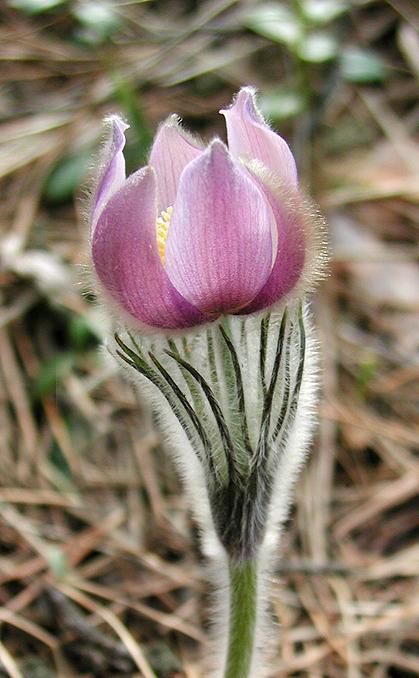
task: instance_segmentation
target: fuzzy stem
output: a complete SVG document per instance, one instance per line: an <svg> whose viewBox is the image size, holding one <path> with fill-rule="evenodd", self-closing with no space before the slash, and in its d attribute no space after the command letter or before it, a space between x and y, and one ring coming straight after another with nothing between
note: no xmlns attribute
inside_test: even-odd
<svg viewBox="0 0 419 678"><path fill-rule="evenodd" d="M230 561L229 566L230 601L228 650L224 678L249 678L254 650L256 626L257 608L257 563L254 559L239 563Z"/></svg>

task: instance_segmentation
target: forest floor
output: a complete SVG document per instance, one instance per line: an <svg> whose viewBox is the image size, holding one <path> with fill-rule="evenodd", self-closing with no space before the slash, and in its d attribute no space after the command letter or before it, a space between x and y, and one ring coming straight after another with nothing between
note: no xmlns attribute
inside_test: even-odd
<svg viewBox="0 0 419 678"><path fill-rule="evenodd" d="M418 8L415 2L319 3L331 16L312 18L306 1L286 30L303 21L304 40L296 44L282 34L283 21L260 22L269 4L245 1L80 3L55 0L16 0L2 3L0 31L1 89L0 202L0 393L0 674L16 678L61 678L120 677L199 678L200 658L205 651L208 594L197 536L172 465L142 403L99 347L106 333L106 324L88 289L86 229L79 189L101 134L101 118L110 111L121 110L131 123L127 153L130 170L144 162L155 127L172 111L180 113L186 125L207 138L224 132L218 111L244 83L256 84L262 94L262 105L296 152L302 180L326 217L331 245L330 273L314 297L313 307L322 347L323 362L320 425L310 460L298 483L295 507L282 538L271 598L278 637L271 678L409 678L419 674L417 577L419 560L417 505L419 421L419 286L418 251L419 205L418 92L419 69Z"/></svg>

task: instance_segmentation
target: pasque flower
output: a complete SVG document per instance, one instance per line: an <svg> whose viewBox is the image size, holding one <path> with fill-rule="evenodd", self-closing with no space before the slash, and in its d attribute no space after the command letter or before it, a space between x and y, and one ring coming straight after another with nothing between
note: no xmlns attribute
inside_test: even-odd
<svg viewBox="0 0 419 678"><path fill-rule="evenodd" d="M147 166L126 178L123 152L127 125L117 115L108 119L108 140L103 152L90 210L92 259L100 293L105 303L111 300L118 331L108 347L138 379L138 385L151 404L184 479L207 555L216 555L215 583L228 586L228 634L221 632L217 652L208 653L216 659L217 674L230 678L260 677L263 664L258 646L265 645L260 623L264 608L260 582L265 580L271 558L266 558L288 513L290 493L313 432L316 391L316 349L305 294L318 277L323 261L321 224L299 189L294 158L286 142L271 130L258 110L253 89L245 87L239 92L231 107L222 111L226 119L228 146L216 138L206 147L184 131L174 115L159 127Z"/></svg>
<svg viewBox="0 0 419 678"><path fill-rule="evenodd" d="M110 138L105 151L92 207L92 253L94 266L103 290L140 325L166 329L188 328L214 320L222 314L248 314L273 306L307 277L308 261L312 256L310 224L306 206L299 193L295 160L286 142L269 128L257 109L252 88L242 88L230 108L221 111L226 118L228 147L217 137L206 147L182 129L176 116L172 116L161 125L153 144L148 165L126 178L123 152L127 125L117 115L108 119Z"/></svg>

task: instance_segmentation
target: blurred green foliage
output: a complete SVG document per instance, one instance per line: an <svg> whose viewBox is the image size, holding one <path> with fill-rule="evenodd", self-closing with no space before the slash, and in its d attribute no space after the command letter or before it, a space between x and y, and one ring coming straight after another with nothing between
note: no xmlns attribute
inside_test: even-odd
<svg viewBox="0 0 419 678"><path fill-rule="evenodd" d="M44 185L43 196L47 202L60 204L71 201L86 177L91 153L92 152L86 150L75 154L66 155L60 158L47 177Z"/></svg>
<svg viewBox="0 0 419 678"><path fill-rule="evenodd" d="M49 352L41 362L38 372L32 383L31 391L33 399L38 400L55 393L58 384L76 369L80 358L84 358L89 350L95 351L102 338L94 324L87 315L82 315L65 310L61 311L57 308L50 308L49 304L42 303L35 308L29 324L33 326L35 322L34 318L43 318L43 326L47 327L52 313L56 335L55 351L51 345Z"/></svg>
<svg viewBox="0 0 419 678"><path fill-rule="evenodd" d="M342 52L340 59L340 67L342 76L344 80L357 84L369 84L380 83L384 81L386 77L386 69L385 65L378 55L370 50L364 49L357 47L349 47Z"/></svg>
<svg viewBox="0 0 419 678"><path fill-rule="evenodd" d="M49 544L46 553L48 564L54 575L58 579L63 579L68 572L69 568L68 561L66 555L63 550L59 547L53 544Z"/></svg>
<svg viewBox="0 0 419 678"><path fill-rule="evenodd" d="M153 668L157 673L159 675L163 676L180 675L182 668L180 661L165 642L156 640L150 644L147 654L148 659Z"/></svg>
<svg viewBox="0 0 419 678"><path fill-rule="evenodd" d="M348 45L342 49L342 27L348 20L351 3L338 0L297 0L293 2L268 2L250 8L244 13L243 22L244 27L283 47L290 57L291 69L286 81L279 86L262 94L261 105L263 112L275 122L299 116L310 107L317 94L312 85L312 74L316 75L315 81L319 79L319 69L324 69L325 76L333 66L342 80L357 84L373 84L383 82L386 76L386 68L379 56L369 49L358 46Z"/></svg>
<svg viewBox="0 0 419 678"><path fill-rule="evenodd" d="M107 2L98 2L95 0L85 0L87 1L75 3L72 13L74 17L79 23L80 27L76 34L77 38L82 42L95 46L104 42L110 38L116 32L120 25L120 20L116 11L112 4Z"/></svg>
<svg viewBox="0 0 419 678"><path fill-rule="evenodd" d="M377 52L358 44L347 44L342 39L344 30L349 24L354 3L346 0L292 0L288 2L268 1L247 4L240 14L240 25L275 45L280 45L289 59L286 76L281 83L261 95L261 106L264 113L274 122L297 118L309 110L319 95L317 84L323 72L325 79L333 68L341 80L360 85L381 84L387 77L387 68ZM109 0L8 0L10 6L28 14L65 12L73 23L66 39L92 49L114 40L123 25L123 19L116 2ZM125 74L110 70L113 86L113 97L126 117L131 127L127 137L127 163L129 172L145 162L152 136L135 84ZM86 171L89 155L84 153L64 157L53 170L46 184L44 195L49 202L64 203L72 198ZM208 76L204 74L195 84L198 89ZM158 8L162 3L155 3Z"/></svg>
<svg viewBox="0 0 419 678"><path fill-rule="evenodd" d="M57 8L66 4L68 0L9 0L8 4L13 8L20 10L28 14L41 14Z"/></svg>
<svg viewBox="0 0 419 678"><path fill-rule="evenodd" d="M40 15L44 13L51 13L57 10L65 11L74 20L74 26L69 37L74 41L95 47L110 39L120 26L120 19L117 9L117 3L107 0L79 0L75 2L70 0L8 0L9 6L30 15Z"/></svg>
<svg viewBox="0 0 419 678"><path fill-rule="evenodd" d="M348 3L335 0L320 0L316 2L312 0L306 0L301 2L283 3L268 3L251 9L245 16L244 25L255 32L273 41L286 45L290 52L298 59L312 63L321 63L335 57L338 50L338 44L335 36L334 26L325 27L348 11Z"/></svg>
<svg viewBox="0 0 419 678"><path fill-rule="evenodd" d="M377 362L377 357L373 354L369 354L359 363L356 379L357 390L362 399L365 399L369 390L370 382L376 377L379 370L379 366Z"/></svg>
<svg viewBox="0 0 419 678"><path fill-rule="evenodd" d="M33 383L32 393L35 398L39 399L51 394L54 394L58 383L72 372L75 362L75 356L71 351L67 351L60 354L55 355L41 364L41 366L37 376Z"/></svg>
<svg viewBox="0 0 419 678"><path fill-rule="evenodd" d="M291 87L285 86L281 86L263 95L260 102L262 112L268 117L278 122L286 119L295 117L301 114L306 109L306 98L302 93Z"/></svg>

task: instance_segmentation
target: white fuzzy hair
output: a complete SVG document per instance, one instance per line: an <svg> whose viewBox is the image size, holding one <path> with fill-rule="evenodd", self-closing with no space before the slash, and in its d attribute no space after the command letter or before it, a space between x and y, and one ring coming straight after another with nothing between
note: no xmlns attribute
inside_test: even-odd
<svg viewBox="0 0 419 678"><path fill-rule="evenodd" d="M269 663L267 659L272 645L272 624L269 624L267 583L276 563L280 530L289 513L294 485L306 456L316 423L315 408L317 400L318 349L307 304L303 312L306 342L304 368L294 418L288 416L289 421L275 441L270 437L269 455L275 467L263 541L258 548L258 604L256 634L251 673L251 678L262 678ZM207 559L207 573L214 590L214 603L211 610L212 626L212 639L206 652L207 676L222 676L226 655L228 636L229 601L228 557L217 535L209 495L208 470L198 457L195 447L196 432L191 429L185 431L162 393L131 367L125 365L126 374L150 405L157 416L166 445L178 468L191 510L200 529L202 549ZM258 356L258 347L261 340L261 320L263 313L253 316L228 318L230 334L239 358L245 396L246 416L252 447L256 446L260 430L263 402ZM215 382L207 350L207 327L196 329L186 335L183 347L190 363L196 367L217 394L230 429L237 424L237 403L230 401L226 381L221 378L221 351L214 325L211 329L214 340L216 365L219 381ZM299 345L295 338L299 305L290 303L288 307L289 339L289 366L284 356L279 372L272 412L277 417L288 386L291 391L294 386L299 363ZM155 335L141 338L142 356L147 357L151 351L171 375L190 403L194 404L184 372L167 352L168 346L167 337ZM270 313L266 350L266 372L268 381L278 357L277 346L280 325L284 308ZM217 455L222 445L211 411L206 402L202 415L206 419L212 451ZM255 513L260 512L263 520L263 507L254 506ZM109 349L115 354L114 342L110 342ZM128 344L130 337L126 333L123 338ZM181 342L175 337L178 348Z"/></svg>

